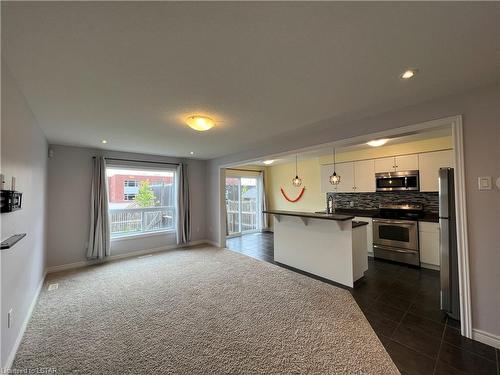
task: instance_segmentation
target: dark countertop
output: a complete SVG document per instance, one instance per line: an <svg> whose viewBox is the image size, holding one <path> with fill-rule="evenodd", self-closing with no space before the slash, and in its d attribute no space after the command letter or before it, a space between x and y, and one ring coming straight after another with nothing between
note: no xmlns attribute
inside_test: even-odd
<svg viewBox="0 0 500 375"><path fill-rule="evenodd" d="M370 217L372 218L378 215L379 211L378 209L336 209L335 212L337 212L341 214L349 214L360 217Z"/></svg>
<svg viewBox="0 0 500 375"><path fill-rule="evenodd" d="M375 209L350 209L340 208L335 210L335 213L345 215L353 215L359 217L365 217L374 218L379 214L379 210ZM424 212L424 215L417 221L439 223L439 214L436 212ZM327 211L323 211L323 213L325 212Z"/></svg>
<svg viewBox="0 0 500 375"><path fill-rule="evenodd" d="M276 215L291 216L309 218L329 220L340 221L344 221L351 220L355 217L353 215L333 214L320 213L304 212L291 211L271 210L264 210L263 213L271 214Z"/></svg>
<svg viewBox="0 0 500 375"><path fill-rule="evenodd" d="M368 222L360 221L352 221L352 227L353 229L359 227L366 225L368 225Z"/></svg>
<svg viewBox="0 0 500 375"><path fill-rule="evenodd" d="M436 212L425 212L423 216L424 217L419 218L419 221L430 222L438 223L439 221L439 214Z"/></svg>

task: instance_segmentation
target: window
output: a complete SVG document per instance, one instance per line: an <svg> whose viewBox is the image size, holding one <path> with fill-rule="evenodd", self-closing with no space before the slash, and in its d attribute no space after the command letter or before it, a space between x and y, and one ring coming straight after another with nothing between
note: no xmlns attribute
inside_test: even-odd
<svg viewBox="0 0 500 375"><path fill-rule="evenodd" d="M139 185L139 181L135 180L125 180L124 183L124 187L138 187Z"/></svg>
<svg viewBox="0 0 500 375"><path fill-rule="evenodd" d="M155 170L137 167L133 168L119 166L106 168L108 191L109 214L112 239L135 235L171 231L175 230L176 205L175 192L175 171L163 169Z"/></svg>

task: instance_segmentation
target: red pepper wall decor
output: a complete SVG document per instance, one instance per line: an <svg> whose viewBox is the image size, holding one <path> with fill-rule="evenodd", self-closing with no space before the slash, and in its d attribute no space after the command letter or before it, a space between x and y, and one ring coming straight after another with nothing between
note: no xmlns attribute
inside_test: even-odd
<svg viewBox="0 0 500 375"><path fill-rule="evenodd" d="M305 187L302 187L297 197L293 199L288 196L283 187L281 187L280 190L285 199L290 202L294 203L301 199L302 195L303 196L305 189Z"/></svg>

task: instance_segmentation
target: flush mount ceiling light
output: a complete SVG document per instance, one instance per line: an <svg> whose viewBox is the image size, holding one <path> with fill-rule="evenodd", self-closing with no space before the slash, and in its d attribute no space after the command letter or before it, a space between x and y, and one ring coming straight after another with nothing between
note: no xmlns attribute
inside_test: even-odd
<svg viewBox="0 0 500 375"><path fill-rule="evenodd" d="M186 123L193 129L197 131L206 131L210 129L215 126L215 121L212 119L206 116L192 115L194 116L190 116L186 119Z"/></svg>
<svg viewBox="0 0 500 375"><path fill-rule="evenodd" d="M264 160L262 163L266 165L272 165L270 164L274 163L275 160Z"/></svg>
<svg viewBox="0 0 500 375"><path fill-rule="evenodd" d="M107 140L103 139L101 142L101 143L106 144L107 142Z"/></svg>
<svg viewBox="0 0 500 375"><path fill-rule="evenodd" d="M194 155L194 151L192 151L191 150L190 155Z"/></svg>
<svg viewBox="0 0 500 375"><path fill-rule="evenodd" d="M390 140L388 139L377 139L379 140L374 140L367 142L368 145L372 147L377 147L381 146L385 144Z"/></svg>
<svg viewBox="0 0 500 375"><path fill-rule="evenodd" d="M409 69L405 71L400 75L401 80L402 79L407 80L412 78L416 75L417 71L416 69Z"/></svg>
<svg viewBox="0 0 500 375"><path fill-rule="evenodd" d="M333 174L329 176L329 182L333 185L338 185L340 182L340 176L336 174L335 168L336 160L336 155L335 148L333 148L333 155L334 169Z"/></svg>
<svg viewBox="0 0 500 375"><path fill-rule="evenodd" d="M298 156L296 153L296 161L295 165L296 175L292 180L292 184L296 187L297 187L301 186L302 182L301 178L298 177L297 167L298 161Z"/></svg>

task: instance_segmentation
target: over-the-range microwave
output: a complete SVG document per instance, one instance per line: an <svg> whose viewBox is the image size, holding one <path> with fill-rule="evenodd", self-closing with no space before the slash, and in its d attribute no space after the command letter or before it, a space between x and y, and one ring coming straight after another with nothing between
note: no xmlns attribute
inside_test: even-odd
<svg viewBox="0 0 500 375"><path fill-rule="evenodd" d="M375 174L376 184L376 191L419 191L419 170L411 170L409 171L389 172L377 173Z"/></svg>

